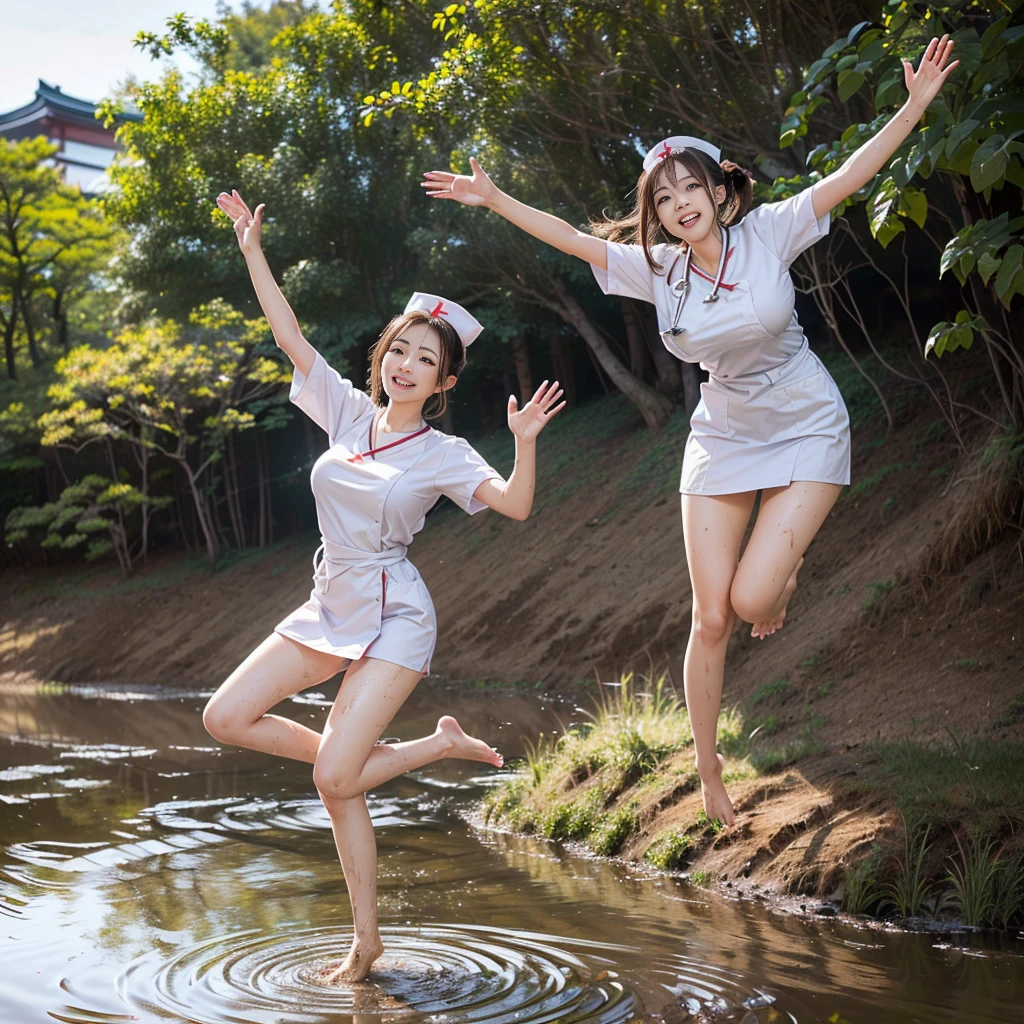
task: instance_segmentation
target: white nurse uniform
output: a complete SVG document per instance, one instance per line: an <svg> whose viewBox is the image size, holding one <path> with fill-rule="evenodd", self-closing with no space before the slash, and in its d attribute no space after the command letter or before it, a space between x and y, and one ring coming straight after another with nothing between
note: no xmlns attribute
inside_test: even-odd
<svg viewBox="0 0 1024 1024"><path fill-rule="evenodd" d="M711 378L701 386L701 400L694 412L684 455L680 491L689 494L727 494L788 485L793 480L850 483L850 419L838 388L818 358L812 353L794 311L795 292L789 268L796 256L829 232L829 214L815 219L809 189L789 199L756 207L729 229L729 248L717 302L702 302L712 289L713 279L692 266L690 291L678 318L682 333L670 335L679 299L669 288L680 277L684 261L677 246L661 244L652 247L653 258L665 268L659 275L649 268L641 246L607 243L608 270L591 265L601 290L654 303L665 347L682 361L699 362Z"/></svg>
<svg viewBox="0 0 1024 1024"><path fill-rule="evenodd" d="M428 428L404 434L382 434L369 438L379 407L317 355L308 377L295 370L289 398L328 434L330 447L314 464L311 479L323 544L314 556L314 586L308 601L277 624L276 631L309 647L353 660L367 655L427 674L435 643L437 622L429 592L415 567L406 559L407 546L424 524L426 514L443 493L471 515L487 507L472 496L482 481L502 478L465 440Z"/></svg>

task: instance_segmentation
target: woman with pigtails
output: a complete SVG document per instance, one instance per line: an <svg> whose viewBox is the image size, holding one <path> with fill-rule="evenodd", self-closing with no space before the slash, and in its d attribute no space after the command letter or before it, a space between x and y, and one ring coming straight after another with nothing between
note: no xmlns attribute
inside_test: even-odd
<svg viewBox="0 0 1024 1024"><path fill-rule="evenodd" d="M917 71L904 62L908 99L892 119L836 171L790 199L753 208L751 177L706 140L685 136L665 138L647 152L636 188L635 208L628 218L596 224L590 234L500 192L474 159L471 176L429 171L421 183L429 196L489 208L542 241L588 262L603 292L645 300L656 307L663 345L680 360L699 363L709 376L691 420L680 485L685 549L692 590L692 625L684 661L684 686L706 814L731 826L736 817L723 781L723 761L716 748L727 643L737 616L752 624L752 636L762 639L782 627L805 552L850 477L850 420L836 384L811 350L794 313L795 291L788 268L800 253L829 232L831 210L873 180L909 134L958 62L950 62L954 42L946 37L929 42ZM761 498L757 519L741 558L741 546L759 490Z"/></svg>
<svg viewBox="0 0 1024 1024"><path fill-rule="evenodd" d="M302 335L297 320L274 279L260 245L263 205L252 212L237 191L219 195L218 205L231 219L260 303L277 343L295 366L290 399L326 433L329 446L312 467L311 480L322 541L313 559L313 588L308 601L285 617L214 693L202 716L209 732L219 741L312 764L314 781L330 819L352 906L354 935L348 955L325 979L347 983L364 979L383 950L377 919L375 839L365 793L400 775L448 757L502 765L502 756L481 740L468 736L451 716L440 717L434 734L406 742L381 744L378 737L429 669L436 638L435 614L427 588L406 554L428 511L444 494L471 515L488 507L519 521L530 515L535 487L535 440L546 424L564 406L558 384L545 381L522 410L510 396L507 421L515 438L516 464L507 482L464 440L435 430L425 420L443 414L446 398L466 364L466 350L483 328L462 306L436 295L414 293L403 311L388 323L370 352L369 394L335 372ZM268 713L280 701L345 672L322 735L292 720Z"/></svg>

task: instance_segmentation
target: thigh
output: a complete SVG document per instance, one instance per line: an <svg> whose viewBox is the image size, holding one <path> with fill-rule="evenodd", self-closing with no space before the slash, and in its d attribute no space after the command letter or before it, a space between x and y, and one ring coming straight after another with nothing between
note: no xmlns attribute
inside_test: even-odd
<svg viewBox="0 0 1024 1024"><path fill-rule="evenodd" d="M773 591L777 599L843 489L837 484L801 481L795 481L788 486L764 490L757 518L751 536L736 573L736 585L768 593Z"/></svg>
<svg viewBox="0 0 1024 1024"><path fill-rule="evenodd" d="M727 608L731 583L737 567L742 540L749 522L757 492L744 492L731 495L682 495L682 512L685 550L695 605L707 609L719 606Z"/></svg>
<svg viewBox="0 0 1024 1024"><path fill-rule="evenodd" d="M345 667L347 659L315 650L275 632L266 638L231 674L212 697L208 707L221 721L254 722L280 701L305 689L330 679Z"/></svg>
<svg viewBox="0 0 1024 1024"><path fill-rule="evenodd" d="M358 775L371 751L386 727L422 678L421 672L378 659L363 657L349 668L328 717L318 755L328 757L333 773Z"/></svg>

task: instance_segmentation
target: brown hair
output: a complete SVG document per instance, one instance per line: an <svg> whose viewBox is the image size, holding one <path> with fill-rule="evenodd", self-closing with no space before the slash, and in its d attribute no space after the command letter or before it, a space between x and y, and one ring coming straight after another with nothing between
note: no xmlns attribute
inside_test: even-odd
<svg viewBox="0 0 1024 1024"><path fill-rule="evenodd" d="M466 351L459 334L447 319L433 316L421 310L414 310L394 317L385 327L378 340L369 350L370 366L367 388L371 398L377 406L386 406L388 400L383 385L381 368L384 356L394 342L407 329L414 324L427 323L440 340L440 353L438 365L438 383L442 384L450 376L458 377L466 366ZM426 400L422 413L425 419L437 418L443 414L447 406L447 392L443 390Z"/></svg>
<svg viewBox="0 0 1024 1024"><path fill-rule="evenodd" d="M739 167L726 170L709 155L699 150L685 148L673 153L649 172L643 170L637 182L634 209L626 216L619 219L607 218L590 224L591 230L595 236L616 242L637 243L642 246L649 266L656 273L664 268L653 258L652 247L658 240L667 240L674 244L680 240L666 234L657 214L654 199L663 172L672 185L684 175L693 175L717 207L717 221L724 225L732 224L747 213L753 201L753 182L749 172ZM727 194L720 205L716 202L715 189L724 184ZM679 174L680 167L686 174Z"/></svg>

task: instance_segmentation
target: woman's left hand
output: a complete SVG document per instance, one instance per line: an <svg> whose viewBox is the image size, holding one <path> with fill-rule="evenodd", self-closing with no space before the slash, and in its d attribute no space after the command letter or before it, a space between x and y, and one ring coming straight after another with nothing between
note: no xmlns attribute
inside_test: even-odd
<svg viewBox="0 0 1024 1024"><path fill-rule="evenodd" d="M908 90L910 102L923 111L940 91L947 77L958 66L959 61L948 62L954 48L954 41L946 34L941 39L933 38L928 45L922 57L918 70L914 72L912 64L904 59L905 82Z"/></svg>
<svg viewBox="0 0 1024 1024"><path fill-rule="evenodd" d="M545 380L537 390L530 401L519 411L516 396L510 396L508 406L508 424L511 431L520 439L527 442L533 441L550 420L554 416L566 405L565 400L555 405L563 393L556 380L550 384Z"/></svg>

